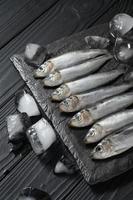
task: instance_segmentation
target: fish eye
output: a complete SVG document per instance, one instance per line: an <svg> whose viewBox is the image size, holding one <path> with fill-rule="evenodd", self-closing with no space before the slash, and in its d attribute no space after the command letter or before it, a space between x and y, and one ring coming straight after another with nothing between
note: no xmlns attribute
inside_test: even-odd
<svg viewBox="0 0 133 200"><path fill-rule="evenodd" d="M76 117L80 122L82 119L81 114L79 113L78 114L77 112Z"/></svg>
<svg viewBox="0 0 133 200"><path fill-rule="evenodd" d="M42 65L37 69L43 70L43 66Z"/></svg>
<svg viewBox="0 0 133 200"><path fill-rule="evenodd" d="M72 102L76 100L76 97L74 96L70 96L69 98Z"/></svg>
<svg viewBox="0 0 133 200"><path fill-rule="evenodd" d="M65 106L69 107L69 101L65 99L61 104L61 105L65 105Z"/></svg>
<svg viewBox="0 0 133 200"><path fill-rule="evenodd" d="M69 99L73 100L73 96L70 96Z"/></svg>
<svg viewBox="0 0 133 200"><path fill-rule="evenodd" d="M96 151L99 152L103 152L103 148L102 145L98 145L96 148Z"/></svg>
<svg viewBox="0 0 133 200"><path fill-rule="evenodd" d="M89 133L89 136L94 136L95 134L95 130L93 129L91 129Z"/></svg>
<svg viewBox="0 0 133 200"><path fill-rule="evenodd" d="M69 101L67 99L65 102L66 105L69 105Z"/></svg>
<svg viewBox="0 0 133 200"><path fill-rule="evenodd" d="M61 89L62 88L59 88L55 91L58 93L60 93Z"/></svg>

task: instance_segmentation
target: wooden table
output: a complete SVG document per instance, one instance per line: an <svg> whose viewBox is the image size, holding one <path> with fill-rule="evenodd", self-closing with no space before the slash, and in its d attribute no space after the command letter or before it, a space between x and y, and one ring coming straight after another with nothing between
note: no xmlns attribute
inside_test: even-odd
<svg viewBox="0 0 133 200"><path fill-rule="evenodd" d="M8 115L15 113L16 109L14 103L14 94L19 90L26 86L13 66L9 59L14 53L18 53L23 51L25 46L28 42L38 43L45 46L47 44L60 38L82 30L91 27L91 26L109 21L117 12L125 12L131 14L133 10L133 5L132 0L120 0L122 1L114 0L103 1L95 0L77 0L73 1L69 0L48 0L50 1L42 0L39 1L35 0L25 0L21 1L1 0L0 3L0 181L0 200L14 200L17 196L21 189L27 186L31 186L41 188L47 191L51 196L53 200L90 200L94 199L107 200L127 200L131 200L133 196L133 170L118 178L107 183L91 187L90 187L78 173L76 176L57 176L53 174L53 168L56 161L53 157L53 162L49 161L52 159L48 155L44 156L43 161L40 161L32 151L23 154L22 156L9 153L10 148L10 144L8 144L8 138L5 119ZM11 169L6 171L5 169Z"/></svg>

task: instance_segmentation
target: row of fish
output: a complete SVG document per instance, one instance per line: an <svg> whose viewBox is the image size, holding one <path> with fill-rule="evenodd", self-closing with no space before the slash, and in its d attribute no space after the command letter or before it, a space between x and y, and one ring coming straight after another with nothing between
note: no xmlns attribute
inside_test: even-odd
<svg viewBox="0 0 133 200"><path fill-rule="evenodd" d="M49 58L50 56L51 58L51 54L48 53L47 49L37 44L32 43L28 43L25 48L24 54L24 58L27 63L35 67L37 67L41 65L44 61L45 60ZM110 44L110 40L107 38L99 36L85 36L84 41L87 45L87 48L96 49L103 49L108 48Z"/></svg>
<svg viewBox="0 0 133 200"><path fill-rule="evenodd" d="M57 70L52 73L43 80L44 86L48 86L51 87L60 85L60 84L68 82L76 79L91 73L96 71L97 70L108 60L113 56L107 54L107 55L100 56L97 58L89 60L81 64L75 66L75 65L69 68L63 69L59 71L57 71Z"/></svg>
<svg viewBox="0 0 133 200"><path fill-rule="evenodd" d="M96 49L92 50L82 50L69 52L62 55L58 56L54 58L52 58L45 62L36 70L35 69L34 76L36 78L43 78L50 74L52 72L56 70L66 69L67 68L78 64L84 62L82 61L87 61L89 59L95 58L96 56L104 54L108 52L105 50Z"/></svg>
<svg viewBox="0 0 133 200"><path fill-rule="evenodd" d="M60 101L63 100L71 95L79 94L96 88L106 84L114 80L118 77L124 73L124 71L122 70L113 70L109 72L106 72L98 73L87 76L80 79L63 84L52 93L52 100L56 101Z"/></svg>
<svg viewBox="0 0 133 200"><path fill-rule="evenodd" d="M129 83L123 83L125 84L111 86L107 86L101 87L92 91L76 95L72 95L64 100L59 104L60 111L62 112L66 112L66 113L78 111L86 107L94 106L94 105L100 101L113 96L118 95L125 92L133 87L133 84Z"/></svg>
<svg viewBox="0 0 133 200"><path fill-rule="evenodd" d="M112 134L106 137L100 142L98 144L94 149L92 152L92 158L97 159L105 159L114 156L118 155L128 150L133 147L133 125L131 125L123 130L122 129L119 133L113 134ZM128 112L129 111L126 111L126 115ZM120 117L120 113L119 112L119 117ZM121 113L122 115L124 114L122 113ZM118 116L118 115L116 116L117 118ZM133 112L132 110L131 112Z"/></svg>
<svg viewBox="0 0 133 200"><path fill-rule="evenodd" d="M98 120L112 113L114 113L118 111L128 107L129 106L133 104L133 92L130 92L123 94L110 98L107 99L103 101L101 101L95 105L91 107L86 107L88 108L83 109L75 115L74 116L71 120L70 123L71 126L78 127L83 127L91 125L97 121Z"/></svg>
<svg viewBox="0 0 133 200"><path fill-rule="evenodd" d="M124 151L122 147L122 149L114 153L113 151L117 150L111 147L112 152L106 155L103 153L107 148L102 146L107 143L107 147L110 144L103 141L111 141L110 143L119 140L119 138L124 137L125 133L129 136L133 129L122 131L125 126L128 126L133 123L133 109L126 109L133 104L133 92L127 92L133 87L132 78L132 72L125 76L125 80L130 82L126 82L120 85L104 86L105 85L116 79L120 76L125 74L125 70L121 69L112 70L107 72L100 72L94 73L102 67L106 62L112 58L112 55L105 49L91 49L89 50L82 50L73 52L69 52L59 56L50 59L40 66L34 73L34 78L43 78L42 82L44 86L51 87L59 86L52 94L52 100L60 102L59 107L60 111L68 113L80 111L74 115L70 121L69 125L72 127L81 127L92 126L88 131L84 139L85 144L95 143L100 142L95 148L92 154L94 159L103 159L121 153L126 150L133 146L127 144L128 138L121 141L121 145L125 145L126 147ZM121 129L121 133L115 135L114 133L119 131Z"/></svg>

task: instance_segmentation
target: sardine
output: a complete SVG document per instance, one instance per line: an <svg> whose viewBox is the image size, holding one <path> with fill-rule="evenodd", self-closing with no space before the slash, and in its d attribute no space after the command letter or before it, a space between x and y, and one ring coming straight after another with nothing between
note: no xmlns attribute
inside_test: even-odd
<svg viewBox="0 0 133 200"><path fill-rule="evenodd" d="M43 63L38 69L34 71L34 77L37 78L41 78L45 77L52 72L57 69L58 70L59 70L81 63L86 60L94 58L97 56L108 53L107 52L107 50L96 49L94 49L89 50L82 50L71 52L66 53L56 57L50 59Z"/></svg>
<svg viewBox="0 0 133 200"><path fill-rule="evenodd" d="M99 87L115 79L119 76L123 74L125 72L122 70L111 70L113 71L99 73L90 75L75 81L70 82L65 84L63 84L53 92L52 97L52 99L56 101L60 101L70 96L70 95L79 94L86 91Z"/></svg>
<svg viewBox="0 0 133 200"><path fill-rule="evenodd" d="M82 110L73 116L73 117L70 121L70 126L75 127L84 127L88 126L92 124L98 120L110 114L121 110L125 108L126 108L132 104L133 104L133 92L129 92L131 93L128 93L116 96L105 100L99 103L92 107L87 108Z"/></svg>
<svg viewBox="0 0 133 200"><path fill-rule="evenodd" d="M87 106L92 106L94 105L101 100L104 100L105 98L109 98L109 97L117 95L122 93L133 87L133 84L121 84L123 85L108 86L95 90L94 91L82 94L71 96L67 98L63 101L61 102L59 107L62 112L73 112L78 111L86 107Z"/></svg>
<svg viewBox="0 0 133 200"><path fill-rule="evenodd" d="M104 159L121 154L122 153L133 147L133 126L132 129L127 129L117 134L112 135L108 136L99 143L94 149L91 154L93 159Z"/></svg>
<svg viewBox="0 0 133 200"><path fill-rule="evenodd" d="M44 86L48 86L51 87L61 85L64 81L65 83L76 79L91 73L97 70L107 61L112 58L112 56L107 54L87 61L83 63L76 66L74 66L58 71L57 70L52 73L43 80Z"/></svg>
<svg viewBox="0 0 133 200"><path fill-rule="evenodd" d="M110 40L107 38L99 36L87 36L84 38L86 43L87 43L90 48L101 48L99 49L107 48L109 46Z"/></svg>
<svg viewBox="0 0 133 200"><path fill-rule="evenodd" d="M86 144L93 143L97 142L106 136L121 129L125 126L127 126L132 123L133 123L133 109L127 109L127 110L116 113L109 116L96 122L88 132L86 136L85 137L84 141Z"/></svg>

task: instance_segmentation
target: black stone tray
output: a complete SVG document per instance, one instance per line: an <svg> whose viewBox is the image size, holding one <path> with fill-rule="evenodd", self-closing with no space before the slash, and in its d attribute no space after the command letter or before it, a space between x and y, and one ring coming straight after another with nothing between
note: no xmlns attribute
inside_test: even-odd
<svg viewBox="0 0 133 200"><path fill-rule="evenodd" d="M68 127L68 122L73 114L66 114L60 113L58 107L58 103L51 102L50 96L54 89L43 88L42 84L40 80L35 80L33 77L33 67L26 64L23 58L23 55L14 55L11 59L14 64L16 68L31 91L38 103L41 107L45 114L52 123L55 129L63 142L69 150L75 159L86 181L91 185L96 183L105 181L121 174L132 168L133 168L133 151L130 150L116 157L109 159L101 161L93 161L90 157L90 152L93 146L86 146L83 142L84 137L87 132L88 128L80 129L72 129ZM84 39L85 36L90 35L95 35L108 36L108 25L101 25L96 27L95 27L73 35L69 37L63 38L46 46L47 51L49 54L56 55L64 53L69 51L88 48L88 47ZM122 68L129 67L122 64L117 64L113 58L112 60L105 65L100 71L105 71L118 68ZM116 82L122 82L122 77Z"/></svg>

